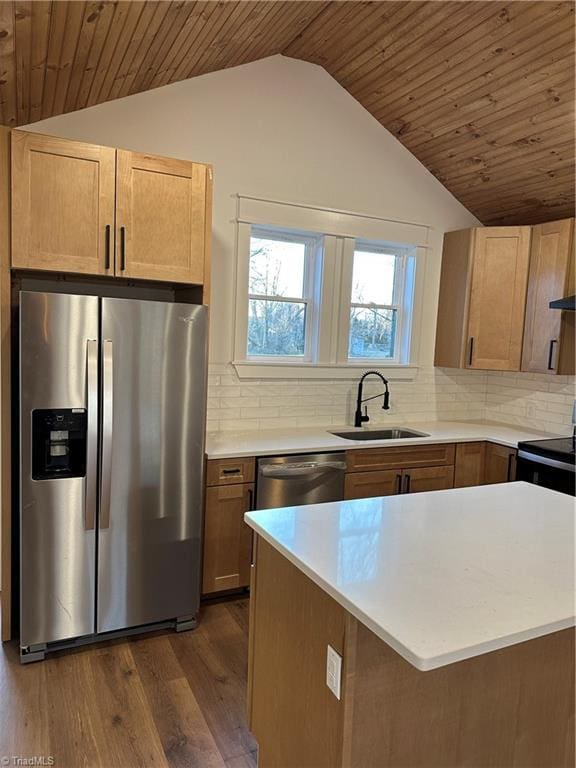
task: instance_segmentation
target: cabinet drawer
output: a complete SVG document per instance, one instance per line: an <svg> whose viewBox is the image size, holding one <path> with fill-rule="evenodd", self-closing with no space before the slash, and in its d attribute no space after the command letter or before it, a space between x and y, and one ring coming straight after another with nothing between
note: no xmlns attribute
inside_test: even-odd
<svg viewBox="0 0 576 768"><path fill-rule="evenodd" d="M252 457L245 458L216 460L209 460L207 463L206 482L207 486L211 486L233 484L253 482L255 474L255 459Z"/></svg>
<svg viewBox="0 0 576 768"><path fill-rule="evenodd" d="M348 451L346 455L347 467L347 472L417 467L450 465L454 464L455 450L455 444L401 446Z"/></svg>

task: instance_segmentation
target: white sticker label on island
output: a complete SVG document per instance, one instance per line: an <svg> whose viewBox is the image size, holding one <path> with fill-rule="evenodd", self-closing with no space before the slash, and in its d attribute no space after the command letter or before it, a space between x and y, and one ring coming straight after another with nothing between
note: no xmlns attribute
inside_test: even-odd
<svg viewBox="0 0 576 768"><path fill-rule="evenodd" d="M341 685L342 657L329 645L327 645L326 681L327 686L339 701L341 697Z"/></svg>

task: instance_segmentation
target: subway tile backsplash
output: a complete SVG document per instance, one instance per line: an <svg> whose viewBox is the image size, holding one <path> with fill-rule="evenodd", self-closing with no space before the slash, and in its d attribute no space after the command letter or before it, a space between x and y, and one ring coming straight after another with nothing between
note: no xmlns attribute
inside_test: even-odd
<svg viewBox="0 0 576 768"><path fill-rule="evenodd" d="M421 369L413 381L391 380L391 409L384 412L378 399L368 404L371 425L430 420L488 420L508 423L553 433L568 434L575 387L575 377L444 369L430 367ZM211 364L209 368L208 413L208 431L250 430L352 424L358 380L239 380L233 365ZM366 397L378 394L382 386L375 378L366 382L364 392Z"/></svg>

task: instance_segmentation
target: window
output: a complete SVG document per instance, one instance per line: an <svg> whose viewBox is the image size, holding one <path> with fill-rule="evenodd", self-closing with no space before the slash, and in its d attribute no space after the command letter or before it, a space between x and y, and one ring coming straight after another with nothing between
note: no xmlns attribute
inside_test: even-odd
<svg viewBox="0 0 576 768"><path fill-rule="evenodd" d="M349 326L347 360L401 361L401 344L403 308L410 300L405 291L406 256L397 248L365 243L356 241L351 261L351 282L348 320Z"/></svg>
<svg viewBox="0 0 576 768"><path fill-rule="evenodd" d="M246 353L248 357L262 357L310 359L310 331L313 319L312 295L313 291L312 278L315 238L304 234L290 233L251 228L248 279L249 285Z"/></svg>
<svg viewBox="0 0 576 768"><path fill-rule="evenodd" d="M412 333L416 261L416 246L342 236L312 234L308 232L240 222L238 233L238 281L237 286L235 362L247 377L250 366L264 377L272 376L270 366L289 371L291 365L316 369L318 378L325 367L345 377L345 370L370 366L387 367L412 365Z"/></svg>

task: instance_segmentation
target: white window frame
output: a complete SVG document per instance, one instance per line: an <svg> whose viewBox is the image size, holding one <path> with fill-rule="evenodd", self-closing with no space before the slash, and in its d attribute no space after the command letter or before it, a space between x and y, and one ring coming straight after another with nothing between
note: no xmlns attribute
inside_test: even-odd
<svg viewBox="0 0 576 768"><path fill-rule="evenodd" d="M337 360L342 365L346 364L381 367L407 364L410 358L410 338L412 309L413 279L412 267L409 261L414 259L414 249L406 246L369 241L358 238L345 238L343 250L342 285L340 297L340 306L339 335L337 353ZM385 358L371 357L353 357L349 356L350 316L352 307L387 309L396 310L396 324L394 344L394 356ZM363 251L395 256L398 260L394 276L393 297L391 305L370 303L364 304L352 301L352 288L354 256L357 251ZM411 279L407 281L407 274Z"/></svg>
<svg viewBox="0 0 576 768"><path fill-rule="evenodd" d="M257 225L239 225L239 229L244 227L248 230L239 232L239 238L245 243L244 247L247 254L245 274L241 277L245 301L237 294L236 360L265 364L277 363L292 364L311 363L316 357L318 333L318 308L320 304L318 290L318 286L321 280L321 244L318 235L303 232L291 231ZM282 301L305 305L305 334L303 355L249 355L248 348L249 300ZM249 293L249 282L250 241L253 236L268 239L305 245L304 261L303 297L292 297Z"/></svg>
<svg viewBox="0 0 576 768"><path fill-rule="evenodd" d="M238 196L236 223L236 298L233 364L240 379L355 379L367 367L379 369L390 380L413 380L418 372L421 336L427 332L423 327L423 318L429 311L429 299L425 291L426 282L435 279L434 267L427 254L434 246L428 245L429 227L354 213ZM315 245L313 264L314 290L310 292L310 313L306 329L311 335L308 343L306 357L254 356L247 358L248 288L250 241L252 229L263 232L309 235ZM348 358L349 326L353 254L356 243L403 251L405 256L404 291L401 314L397 319L402 338L397 333L396 360L372 358Z"/></svg>

